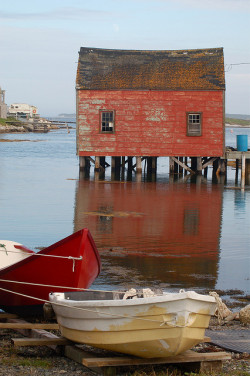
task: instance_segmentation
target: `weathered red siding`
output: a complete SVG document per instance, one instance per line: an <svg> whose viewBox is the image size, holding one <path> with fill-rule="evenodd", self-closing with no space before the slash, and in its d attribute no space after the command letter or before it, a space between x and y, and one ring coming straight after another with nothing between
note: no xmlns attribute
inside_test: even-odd
<svg viewBox="0 0 250 376"><path fill-rule="evenodd" d="M224 150L224 91L153 91L131 90L77 90L78 112L77 116L78 128L78 156L204 156L223 156ZM202 112L202 136L191 137L186 135L186 112ZM115 110L115 134L100 133L99 117L99 110Z"/></svg>

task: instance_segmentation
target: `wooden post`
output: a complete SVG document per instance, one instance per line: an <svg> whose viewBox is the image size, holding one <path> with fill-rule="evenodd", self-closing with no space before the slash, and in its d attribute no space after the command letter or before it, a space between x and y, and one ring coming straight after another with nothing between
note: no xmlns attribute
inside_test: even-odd
<svg viewBox="0 0 250 376"><path fill-rule="evenodd" d="M239 161L240 160L236 159L236 166L235 181L236 185L238 182L238 177L239 165Z"/></svg>
<svg viewBox="0 0 250 376"><path fill-rule="evenodd" d="M188 166L188 157L185 157L185 165ZM188 172L185 168L184 175L187 175Z"/></svg>
<svg viewBox="0 0 250 376"><path fill-rule="evenodd" d="M191 157L191 168L195 173L197 170L197 157Z"/></svg>
<svg viewBox="0 0 250 376"><path fill-rule="evenodd" d="M147 164L147 174L152 173L152 157L148 157L146 158Z"/></svg>
<svg viewBox="0 0 250 376"><path fill-rule="evenodd" d="M138 170L140 171L136 171L136 181L137 183L141 183L142 175L142 170Z"/></svg>
<svg viewBox="0 0 250 376"><path fill-rule="evenodd" d="M136 172L142 172L142 164L141 157L137 156L136 159Z"/></svg>
<svg viewBox="0 0 250 376"><path fill-rule="evenodd" d="M90 163L89 162L88 157L83 156L79 156L79 165L80 171L84 171L82 170L87 169L90 167Z"/></svg>
<svg viewBox="0 0 250 376"><path fill-rule="evenodd" d="M213 177L217 175L216 174L218 169L218 159L216 159L213 163Z"/></svg>
<svg viewBox="0 0 250 376"><path fill-rule="evenodd" d="M226 175L226 164L225 159L220 159L220 174L222 175Z"/></svg>
<svg viewBox="0 0 250 376"><path fill-rule="evenodd" d="M90 175L90 170L88 169L82 169L84 170L80 170L79 173L79 180L84 180L89 179Z"/></svg>
<svg viewBox="0 0 250 376"><path fill-rule="evenodd" d="M114 170L115 170L115 166L116 162L115 157L112 156L111 159L111 169Z"/></svg>
<svg viewBox="0 0 250 376"><path fill-rule="evenodd" d="M173 174L174 172L174 161L171 156L170 158L169 156L169 174Z"/></svg>
<svg viewBox="0 0 250 376"><path fill-rule="evenodd" d="M85 157L81 156L79 156L79 166L80 170L84 170L85 168Z"/></svg>
<svg viewBox="0 0 250 376"><path fill-rule="evenodd" d="M196 173L199 175L203 174L202 173L202 158L201 157L197 157L197 169Z"/></svg>
<svg viewBox="0 0 250 376"><path fill-rule="evenodd" d="M246 160L245 155L246 154L242 153L242 158L241 165L242 163L241 170L241 189L244 190L245 186L245 162Z"/></svg>
<svg viewBox="0 0 250 376"><path fill-rule="evenodd" d="M100 164L105 170L105 157L100 157Z"/></svg>
<svg viewBox="0 0 250 376"><path fill-rule="evenodd" d="M207 178L208 171L208 167L205 167L204 170L204 177ZM204 164L207 162L208 158L206 157L205 156L203 160Z"/></svg>
<svg viewBox="0 0 250 376"><path fill-rule="evenodd" d="M128 157L128 171L132 171L133 161L133 157Z"/></svg>
<svg viewBox="0 0 250 376"><path fill-rule="evenodd" d="M120 171L121 163L121 157L115 157L115 169L117 172Z"/></svg>
<svg viewBox="0 0 250 376"><path fill-rule="evenodd" d="M183 168L180 164L179 167L179 174L183 175ZM183 157L179 157L179 161L183 163Z"/></svg>
<svg viewBox="0 0 250 376"><path fill-rule="evenodd" d="M95 158L95 171L100 171L100 158L101 157L97 156Z"/></svg>
<svg viewBox="0 0 250 376"><path fill-rule="evenodd" d="M125 156L122 156L122 164L121 165L123 170L125 167Z"/></svg>
<svg viewBox="0 0 250 376"><path fill-rule="evenodd" d="M246 184L248 184L249 186L250 182L250 159L246 159Z"/></svg>
<svg viewBox="0 0 250 376"><path fill-rule="evenodd" d="M152 170L153 172L157 170L157 157L152 157Z"/></svg>
<svg viewBox="0 0 250 376"><path fill-rule="evenodd" d="M177 174L179 173L179 166L174 160L174 173ZM178 157L174 157L177 159L178 161Z"/></svg>

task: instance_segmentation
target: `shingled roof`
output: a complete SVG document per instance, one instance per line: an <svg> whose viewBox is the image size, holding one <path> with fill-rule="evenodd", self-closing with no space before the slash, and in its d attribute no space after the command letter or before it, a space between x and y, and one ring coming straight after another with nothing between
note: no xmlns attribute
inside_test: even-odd
<svg viewBox="0 0 250 376"><path fill-rule="evenodd" d="M193 50L156 51L130 50L118 50L91 48L80 47L76 83L76 88L86 90L191 90L225 90L224 66L223 48L217 48Z"/></svg>

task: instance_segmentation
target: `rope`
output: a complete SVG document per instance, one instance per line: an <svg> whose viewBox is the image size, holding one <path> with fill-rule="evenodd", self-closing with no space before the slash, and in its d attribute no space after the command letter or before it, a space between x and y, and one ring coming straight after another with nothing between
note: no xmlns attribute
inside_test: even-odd
<svg viewBox="0 0 250 376"><path fill-rule="evenodd" d="M51 255L44 254L38 253L28 253L20 250L20 251L7 250L6 247L3 251L3 249L0 249L0 251L5 252L8 256L8 252L14 253L23 254L27 256L41 256L48 257L65 259L72 260L73 262L72 270L74 273L75 269L75 261L79 261L83 259L83 257L82 256L78 257L69 256ZM1 244L0 243L0 247L6 246L2 244Z"/></svg>
<svg viewBox="0 0 250 376"><path fill-rule="evenodd" d="M162 314L163 320L164 321L155 320L129 315L113 314L109 312L101 312L97 311L97 309L93 310L80 307L70 306L62 303L58 303L54 302L52 303L48 300L46 300L28 295L20 293L0 287L0 290L10 293L11 293L24 297L31 299L33 299L44 303L48 303L54 305L68 308L86 312L97 313L100 315L116 317L128 319L132 319L144 321L157 323L161 326L166 325L172 322L172 320L166 320L166 318ZM173 325L172 323L171 327L185 328L185 325ZM176 314L184 311L178 311L174 313ZM187 310L186 309L187 312L192 313L194 312Z"/></svg>
<svg viewBox="0 0 250 376"><path fill-rule="evenodd" d="M7 250L7 252L14 253L23 254L29 256L41 256L48 257L61 258L73 260L82 260L82 256L78 257L69 256L51 255L44 254L38 253L34 253L36 252L31 253L25 252L20 250L20 251ZM5 252L6 254L6 250L4 250L0 249L0 251ZM0 247L2 246L0 243Z"/></svg>
<svg viewBox="0 0 250 376"><path fill-rule="evenodd" d="M31 285L45 287L52 287L67 290L67 289L70 290L84 291L97 292L109 292L113 293L115 291L111 290L99 290L91 289L81 288L62 286L51 285L34 283L27 282L21 281L16 281L10 280L0 279L0 282L4 282L20 284ZM121 291L117 290L116 292L120 293L124 293L124 291Z"/></svg>

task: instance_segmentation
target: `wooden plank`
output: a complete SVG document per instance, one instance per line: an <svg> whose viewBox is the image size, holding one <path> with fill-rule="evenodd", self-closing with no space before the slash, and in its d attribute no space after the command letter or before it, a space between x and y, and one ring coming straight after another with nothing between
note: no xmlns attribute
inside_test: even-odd
<svg viewBox="0 0 250 376"><path fill-rule="evenodd" d="M9 329L41 329L50 330L54 329L58 330L59 329L59 325L57 323L53 324L41 323L27 323L29 322L21 323L13 323L7 322L5 323L0 323L0 328Z"/></svg>
<svg viewBox="0 0 250 376"><path fill-rule="evenodd" d="M68 344L72 343L65 338L63 337L60 337L56 338L12 338L11 340L15 347L16 346L34 346L61 345L70 345Z"/></svg>
<svg viewBox="0 0 250 376"><path fill-rule="evenodd" d="M226 151L225 154L225 158L228 159L241 159L243 154L245 155L246 159L250 159L250 151L245 152L237 151Z"/></svg>
<svg viewBox="0 0 250 376"><path fill-rule="evenodd" d="M207 336L205 336L202 342L204 343L205 342L211 342L211 338Z"/></svg>
<svg viewBox="0 0 250 376"><path fill-rule="evenodd" d="M192 174L194 174L194 171L187 166L182 162L177 159L178 158L172 157L171 157L174 162L175 162L183 168L188 171Z"/></svg>
<svg viewBox="0 0 250 376"><path fill-rule="evenodd" d="M58 336L43 329L29 329L19 328L21 329L16 328L12 330L14 330L18 332L27 337L34 338L58 338ZM8 322L19 323L28 323L24 320L20 319L9 319ZM60 349L55 345L49 345L47 346L51 348L54 350Z"/></svg>
<svg viewBox="0 0 250 376"><path fill-rule="evenodd" d="M64 355L68 358L80 364L83 364L84 366L83 359L95 357L92 352L87 352L80 348L75 346L65 346L64 351ZM100 372L102 369L98 367L91 367L91 370L95 371L96 373L100 373Z"/></svg>
<svg viewBox="0 0 250 376"><path fill-rule="evenodd" d="M209 165L213 164L213 162L219 157L211 157L213 158L209 158L202 166L202 169L205 169Z"/></svg>
<svg viewBox="0 0 250 376"><path fill-rule="evenodd" d="M207 362L231 359L231 354L224 352L202 353L197 353L191 350L182 354L175 356L164 358L140 358L122 357L86 358L82 359L82 364L88 367L94 367L117 366L145 365L152 364L168 364L189 363L205 361Z"/></svg>
<svg viewBox="0 0 250 376"><path fill-rule="evenodd" d="M5 319L14 318L18 318L18 315L10 313L2 312L0 312L0 319Z"/></svg>

